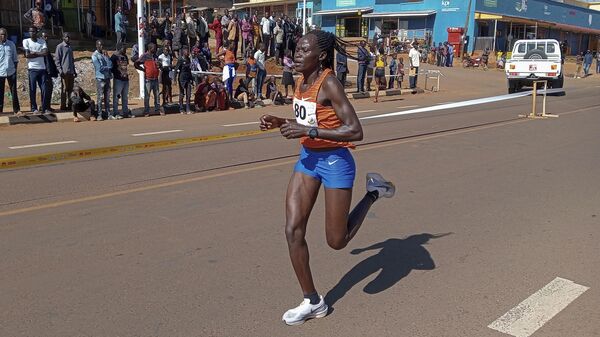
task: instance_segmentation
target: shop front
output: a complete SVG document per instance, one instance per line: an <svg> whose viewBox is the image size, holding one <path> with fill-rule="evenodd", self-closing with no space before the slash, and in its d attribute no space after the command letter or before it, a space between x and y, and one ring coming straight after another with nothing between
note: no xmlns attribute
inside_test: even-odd
<svg viewBox="0 0 600 337"><path fill-rule="evenodd" d="M324 10L316 12L312 15L321 16L321 20L323 27L334 27L336 36L343 38L364 38L368 37L369 27L369 18L365 15L373 11L373 7L363 7L361 8L353 8L330 10Z"/></svg>

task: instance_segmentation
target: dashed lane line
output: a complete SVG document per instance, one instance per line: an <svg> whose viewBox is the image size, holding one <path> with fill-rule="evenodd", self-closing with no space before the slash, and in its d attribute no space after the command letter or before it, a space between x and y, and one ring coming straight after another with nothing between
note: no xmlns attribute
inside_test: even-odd
<svg viewBox="0 0 600 337"><path fill-rule="evenodd" d="M173 133L182 132L184 131L179 129L178 129L176 130L169 130L152 132L140 133L132 134L130 135L136 137L143 136L156 135Z"/></svg>
<svg viewBox="0 0 600 337"><path fill-rule="evenodd" d="M7 147L10 149L21 149L39 147L50 146L68 144L77 143L77 141L73 140L68 140L70 141L51 142L47 143L43 143L26 145L13 146Z"/></svg>
<svg viewBox="0 0 600 337"><path fill-rule="evenodd" d="M572 281L558 277L552 281L507 312L488 326L490 328L497 331L517 337L529 337L566 307L572 302L590 288L577 284Z"/></svg>

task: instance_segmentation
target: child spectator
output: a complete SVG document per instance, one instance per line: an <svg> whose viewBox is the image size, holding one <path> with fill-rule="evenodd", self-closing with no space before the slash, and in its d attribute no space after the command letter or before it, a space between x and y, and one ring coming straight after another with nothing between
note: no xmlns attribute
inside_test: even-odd
<svg viewBox="0 0 600 337"><path fill-rule="evenodd" d="M243 101L246 106L247 109L253 107L253 94L250 92L244 79L239 79L239 83L237 88L236 89L235 94L235 98L240 101Z"/></svg>
<svg viewBox="0 0 600 337"><path fill-rule="evenodd" d="M77 115L78 112L83 112L90 109L91 114L90 121L96 121L95 112L95 103L90 97L80 86L76 85L74 87L70 97L73 115L73 122L79 122L80 120Z"/></svg>
<svg viewBox="0 0 600 337"><path fill-rule="evenodd" d="M285 98L289 98L288 86L292 86L292 94L295 90L295 82L293 78L294 63L291 57L291 50L286 50L283 62L283 74L282 83L285 87Z"/></svg>
<svg viewBox="0 0 600 337"><path fill-rule="evenodd" d="M163 52L158 58L161 68L161 73L160 75L162 87L162 96L163 106L169 102L172 102L172 78L171 71L173 68L173 60L171 52L171 49L169 45L165 45L163 48Z"/></svg>
<svg viewBox="0 0 600 337"><path fill-rule="evenodd" d="M267 97L274 103L272 104L281 105L283 104L283 97L277 86L275 77L273 76L272 75L267 83L266 89Z"/></svg>

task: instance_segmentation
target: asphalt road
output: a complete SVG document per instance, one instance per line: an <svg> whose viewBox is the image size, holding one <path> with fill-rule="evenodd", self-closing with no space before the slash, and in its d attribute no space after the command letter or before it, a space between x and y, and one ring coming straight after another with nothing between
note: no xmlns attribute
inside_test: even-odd
<svg viewBox="0 0 600 337"><path fill-rule="evenodd" d="M568 82L566 97L548 97L548 112L560 114L559 118L536 120L517 118L517 114L530 111L531 98L419 114L363 120L366 137L354 152L358 170L354 200L364 193L364 174L376 170L397 184L396 198L377 201L357 237L342 252L329 249L324 236L324 200L320 197L312 214L307 238L311 251L311 265L318 290L325 295L333 310L326 318L310 321L300 327L287 327L279 320L284 311L301 302L301 293L289 261L283 229L285 188L298 152L298 142L283 140L276 132L148 152L2 171L0 176L0 245L0 336L479 336L508 336L487 326L559 277L587 289L531 335L589 337L600 336L600 245L600 162L598 128L600 121L600 89L592 82ZM499 84L472 90L405 98L376 105L359 102L355 106L366 116L454 101L505 93ZM250 122L267 109L242 115L182 116L163 119L175 124L186 116L207 122L188 132L219 133L224 124ZM37 126L8 130L11 140L23 140L34 133L78 138L80 130L63 123L54 132ZM119 121L98 126L125 134L135 127ZM552 304L566 301L559 291L541 291ZM517 313L526 318L550 309L541 305ZM232 127L234 132L256 127L250 124ZM89 139L112 138L88 131Z"/></svg>

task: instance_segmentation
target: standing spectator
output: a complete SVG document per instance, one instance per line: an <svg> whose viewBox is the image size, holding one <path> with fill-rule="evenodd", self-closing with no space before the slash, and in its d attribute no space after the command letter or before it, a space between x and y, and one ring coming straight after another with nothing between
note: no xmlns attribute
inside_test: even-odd
<svg viewBox="0 0 600 337"><path fill-rule="evenodd" d="M90 8L87 12L86 15L86 32L88 37L93 38L94 34L93 28L96 21L96 16L94 11Z"/></svg>
<svg viewBox="0 0 600 337"><path fill-rule="evenodd" d="M242 53L246 53L244 52L248 49L246 48L252 47L252 43L253 37L252 39L253 30L252 25L249 18L248 17L245 13L244 17L241 22L242 40Z"/></svg>
<svg viewBox="0 0 600 337"><path fill-rule="evenodd" d="M453 48L452 44L448 43L447 46L447 61L446 66L449 67L453 67L454 51L454 46ZM488 49L488 59L489 57L489 48L485 48Z"/></svg>
<svg viewBox="0 0 600 337"><path fill-rule="evenodd" d="M217 53L223 44L223 28L221 24L222 18L219 14L214 20L212 24L209 24L209 29L215 31L215 38L216 44L215 51L216 49Z"/></svg>
<svg viewBox="0 0 600 337"><path fill-rule="evenodd" d="M375 67L374 71L375 85L375 97L374 102L376 103L378 102L379 92L380 88L385 88L385 71L387 60L386 62L386 57L382 54L378 54L375 59Z"/></svg>
<svg viewBox="0 0 600 337"><path fill-rule="evenodd" d="M187 39L183 38L185 37L183 32L181 28L177 24L173 24L173 34L172 49L176 56L179 56L181 51L183 47L187 42Z"/></svg>
<svg viewBox="0 0 600 337"><path fill-rule="evenodd" d="M144 114L147 118L150 114L150 93L152 93L154 97L154 111L155 113L160 111L160 115L164 115L164 111L161 111L159 107L158 89L158 80L160 73L160 67L156 55L156 45L151 42L148 46L148 51L139 57L139 59L134 63L134 67L139 70L144 72L145 77L144 98Z"/></svg>
<svg viewBox="0 0 600 337"><path fill-rule="evenodd" d="M109 98L111 86L112 68L112 62L103 48L103 44L101 40L96 40L96 50L92 55L92 60L95 70L97 96L97 108L96 110L97 114L96 121L103 121L103 112L106 112L107 118L110 119L117 119L110 111L110 105Z"/></svg>
<svg viewBox="0 0 600 337"><path fill-rule="evenodd" d="M365 78L367 72L367 68L370 61L370 55L368 51L365 47L365 41L361 40L357 51L358 65L359 65L358 69L357 84L357 93L363 93L365 92L364 88Z"/></svg>
<svg viewBox="0 0 600 337"><path fill-rule="evenodd" d="M190 114L192 113L190 109L190 102L192 87L193 79L191 65L191 61L188 48L184 48L182 51L181 57L179 58L175 67L177 74L178 81L179 87L179 105L180 113L183 114L185 113ZM184 96L186 99L185 110L183 104Z"/></svg>
<svg viewBox="0 0 600 337"><path fill-rule="evenodd" d="M419 66L420 68L420 54L417 50L418 44L415 40L413 43L408 55L410 68L409 79L410 88L415 89L417 85Z"/></svg>
<svg viewBox="0 0 600 337"><path fill-rule="evenodd" d="M210 70L210 67L212 63L212 54L208 42L205 42L202 47L200 51L206 60L206 61L207 67L206 65L207 70Z"/></svg>
<svg viewBox="0 0 600 337"><path fill-rule="evenodd" d="M275 50L276 64L278 65L282 65L283 63L284 51L284 32L281 21L282 20L278 19L274 28L273 33L274 38L275 42Z"/></svg>
<svg viewBox="0 0 600 337"><path fill-rule="evenodd" d="M198 37L199 35L200 45L201 45L209 40L209 29L208 24L205 18L205 14L206 13L202 12L197 21Z"/></svg>
<svg viewBox="0 0 600 337"><path fill-rule="evenodd" d="M128 102L129 85L128 64L129 60L127 56L127 48L125 44L117 45L116 52L111 57L112 67L112 71L114 79L113 84L113 111L118 119L128 117L132 118L136 116L129 113ZM119 99L121 99L121 114L117 115Z"/></svg>
<svg viewBox="0 0 600 337"><path fill-rule="evenodd" d="M163 47L163 52L158 58L161 68L161 77L162 91L162 98L163 106L168 103L172 101L172 88L171 71L173 68L173 61L170 49L168 45Z"/></svg>
<svg viewBox="0 0 600 337"><path fill-rule="evenodd" d="M45 40L37 38L37 28L31 26L29 29L30 38L23 40L23 47L28 63L29 95L30 95L31 111L35 114L39 114L38 107L36 100L36 84L39 86L41 94L42 109L41 111L45 113L48 107L45 105L46 99L46 92L45 87L47 76L45 61L45 58L48 54L48 49Z"/></svg>
<svg viewBox="0 0 600 337"><path fill-rule="evenodd" d="M4 28L0 28L0 113L3 112L4 101L5 81L8 82L12 103L14 115L21 115L16 82L16 71L18 63L18 59L15 44L11 41L7 39L7 30Z"/></svg>
<svg viewBox="0 0 600 337"><path fill-rule="evenodd" d="M267 12L266 11L260 23L261 24L262 38L262 43L265 47L267 51L271 43L271 24L269 18L269 13Z"/></svg>
<svg viewBox="0 0 600 337"><path fill-rule="evenodd" d="M124 44L126 41L126 35L128 22L126 16L122 13L122 9L119 5L116 10L117 10L115 15L114 18L115 30L117 38L116 43L119 44Z"/></svg>
<svg viewBox="0 0 600 337"><path fill-rule="evenodd" d="M236 59L234 53L230 49L228 45L226 45L222 52L217 55L217 57L223 56L224 65L223 68L223 80L226 85L227 91L230 97L233 97L233 85L236 74L235 71L235 65ZM229 32L232 33L232 31Z"/></svg>
<svg viewBox="0 0 600 337"><path fill-rule="evenodd" d="M446 67L447 64L448 50L447 42L444 42L444 43L441 50L442 52L442 62L441 67Z"/></svg>
<svg viewBox="0 0 600 337"><path fill-rule="evenodd" d="M582 52L576 56L576 70L574 78L581 78L581 74L583 61L583 52Z"/></svg>
<svg viewBox="0 0 600 337"><path fill-rule="evenodd" d="M27 11L23 16L28 22L30 24L38 30L44 29L45 23L45 15L42 7L43 1L41 0L35 0L35 6Z"/></svg>
<svg viewBox="0 0 600 337"><path fill-rule="evenodd" d="M221 25L223 34L223 38L224 40L228 40L229 26L231 19L231 18L229 14L229 10L225 8L223 16L221 18Z"/></svg>
<svg viewBox="0 0 600 337"><path fill-rule="evenodd" d="M252 17L253 37L254 38L253 43L253 48L257 46L261 41L261 26L259 23L256 15L253 15Z"/></svg>
<svg viewBox="0 0 600 337"><path fill-rule="evenodd" d="M248 80L247 83L250 89L251 86L253 92L256 92L255 87L256 89L256 80L258 72L258 67L254 58L254 54L253 50L250 49L248 50L249 54L245 59L246 71L246 76Z"/></svg>
<svg viewBox="0 0 600 337"><path fill-rule="evenodd" d="M393 53L389 66L390 72L390 77L388 85L388 89L393 89L394 87L394 83L396 79L397 70L398 70L397 58L397 54Z"/></svg>
<svg viewBox="0 0 600 337"><path fill-rule="evenodd" d="M586 77L590 75L590 73L589 71L593 61L593 56L590 50L587 50L587 51L584 57L584 76Z"/></svg>
<svg viewBox="0 0 600 337"><path fill-rule="evenodd" d="M79 122L80 120L77 115L78 112L83 112L89 109L91 110L91 115L90 120L95 120L94 114L96 114L95 109L95 103L87 93L79 86L75 86L70 96L69 101L73 114L73 122Z"/></svg>
<svg viewBox="0 0 600 337"><path fill-rule="evenodd" d="M274 30L276 23L275 19L274 18L272 14L269 18L270 29L271 37L269 48L269 54L268 52L269 57L273 57L276 56L275 44L275 39Z"/></svg>
<svg viewBox="0 0 600 337"><path fill-rule="evenodd" d="M265 44L261 43L258 48L254 55L254 59L256 60L258 68L257 76L256 93L256 98L261 100L265 98L262 95L262 87L264 83L267 74L265 65L266 49Z"/></svg>
<svg viewBox="0 0 600 337"><path fill-rule="evenodd" d="M197 22L195 16L195 12L192 12L187 18L186 22L187 22L186 28L187 30L188 40L188 44L191 48L196 44L197 38Z"/></svg>
<svg viewBox="0 0 600 337"><path fill-rule="evenodd" d="M405 73L404 68L404 60L401 56L398 61L398 72L396 78L399 90L400 89L402 88L402 84L404 77Z"/></svg>
<svg viewBox="0 0 600 337"><path fill-rule="evenodd" d="M63 42L57 45L55 52L56 62L58 72L61 78L61 99L60 110L71 110L71 104L70 97L74 84L74 80L77 76L75 68L73 51L70 44L70 34L66 31L63 35Z"/></svg>
<svg viewBox="0 0 600 337"><path fill-rule="evenodd" d="M483 69L486 70L488 70L488 66L490 53L489 48L486 48L483 54L482 53L481 61L483 65Z"/></svg>
<svg viewBox="0 0 600 337"><path fill-rule="evenodd" d="M282 83L285 88L285 94L286 98L289 98L288 86L292 86L292 93L296 92L295 91L295 82L292 75L294 67L294 63L291 57L291 51L286 49L283 64L283 74ZM338 62L338 68L339 66L339 60ZM344 77L345 79L345 74Z"/></svg>
<svg viewBox="0 0 600 337"><path fill-rule="evenodd" d="M347 57L345 53L346 48L345 45L340 46L344 52L338 52L336 56L336 68L337 78L345 88L346 83L346 79L348 70L347 61ZM287 90L286 92L286 97L287 95Z"/></svg>
<svg viewBox="0 0 600 337"><path fill-rule="evenodd" d="M373 78L375 66L376 56L377 54L375 45L371 45L369 49L369 62L367 66L367 80L366 78L367 86L367 91L371 91L371 85Z"/></svg>
<svg viewBox="0 0 600 337"><path fill-rule="evenodd" d="M599 74L600 74L600 51L599 49L596 53L596 73Z"/></svg>
<svg viewBox="0 0 600 337"><path fill-rule="evenodd" d="M209 70L205 67L207 66L202 67L205 62L201 61L204 59L198 48L194 48L193 50L192 48L192 53L190 58L191 60L191 71L194 72L203 72ZM197 73L192 75L194 76L193 77L195 85L199 85L202 75L201 75ZM227 44L221 48L227 49Z"/></svg>
<svg viewBox="0 0 600 337"><path fill-rule="evenodd" d="M240 35L240 30L237 16L234 16L232 20L230 21L228 29L229 51L233 52L234 58L237 58L237 53Z"/></svg>
<svg viewBox="0 0 600 337"><path fill-rule="evenodd" d="M59 74L57 68L54 58L50 52L48 52L44 59L46 70L47 75L45 85L45 90L46 94L44 100L45 109L50 112L54 112L54 109L51 108L51 102L52 96L54 89L54 84L53 79L58 77ZM42 32L42 38L47 44L48 42L49 36L47 32Z"/></svg>
<svg viewBox="0 0 600 337"><path fill-rule="evenodd" d="M442 66L443 50L443 46L441 41L436 49L436 64L439 68L440 67Z"/></svg>
<svg viewBox="0 0 600 337"><path fill-rule="evenodd" d="M286 18L286 24L284 24L284 28L286 36L286 49L291 50L292 56L292 58L294 58L296 46L295 34L297 28L290 18Z"/></svg>

